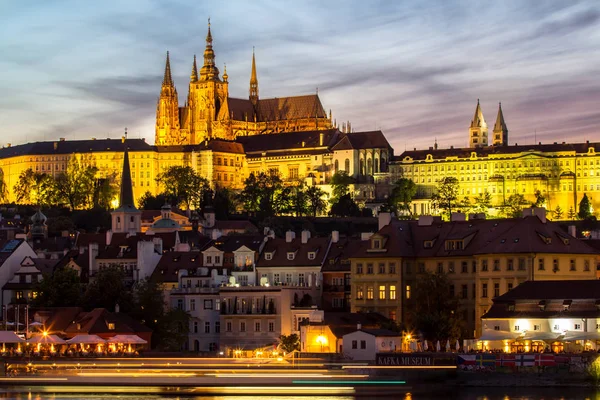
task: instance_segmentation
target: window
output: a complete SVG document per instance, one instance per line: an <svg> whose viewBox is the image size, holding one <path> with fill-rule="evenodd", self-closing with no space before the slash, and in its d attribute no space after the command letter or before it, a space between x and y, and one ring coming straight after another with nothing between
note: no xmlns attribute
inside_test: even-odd
<svg viewBox="0 0 600 400"><path fill-rule="evenodd" d="M519 258L518 261L518 270L521 271L525 271L526 269L526 262L525 258Z"/></svg>
<svg viewBox="0 0 600 400"><path fill-rule="evenodd" d="M421 273L425 273L425 264L423 262L419 262L418 265L418 272Z"/></svg>
<svg viewBox="0 0 600 400"><path fill-rule="evenodd" d="M363 289L360 285L357 289L357 298L358 300L362 300L364 297Z"/></svg>
<svg viewBox="0 0 600 400"><path fill-rule="evenodd" d="M544 259L545 258L542 258L538 259L538 269L539 271L543 271L545 270Z"/></svg>
<svg viewBox="0 0 600 400"><path fill-rule="evenodd" d="M380 285L379 288L379 299L381 300L385 300L386 296L386 289L385 285Z"/></svg>
<svg viewBox="0 0 600 400"><path fill-rule="evenodd" d="M246 332L246 324L243 320L241 323L240 321L240 332Z"/></svg>
<svg viewBox="0 0 600 400"><path fill-rule="evenodd" d="M356 349L358 348L358 344L357 340L353 340L352 343L352 349Z"/></svg>
<svg viewBox="0 0 600 400"><path fill-rule="evenodd" d="M494 283L494 297L498 297L500 294L500 284L498 283Z"/></svg>
<svg viewBox="0 0 600 400"><path fill-rule="evenodd" d="M553 259L553 272L558 272L559 270L559 260L557 259Z"/></svg>
<svg viewBox="0 0 600 400"><path fill-rule="evenodd" d="M308 255L308 259L310 260L314 260L316 256L316 253L314 252L309 252Z"/></svg>
<svg viewBox="0 0 600 400"><path fill-rule="evenodd" d="M195 299L191 299L190 302L190 311L195 311Z"/></svg>
<svg viewBox="0 0 600 400"><path fill-rule="evenodd" d="M455 287L454 285L450 285L449 288L451 298L452 297L456 296L455 295Z"/></svg>
<svg viewBox="0 0 600 400"><path fill-rule="evenodd" d="M177 309L180 310L184 310L184 304L183 299L178 299L177 302Z"/></svg>
<svg viewBox="0 0 600 400"><path fill-rule="evenodd" d="M574 324L574 330L581 330L581 324Z"/></svg>
<svg viewBox="0 0 600 400"><path fill-rule="evenodd" d="M571 259L570 262L570 271L576 271L576 264L575 259Z"/></svg>
<svg viewBox="0 0 600 400"><path fill-rule="evenodd" d="M367 288L367 300L373 300L374 292L372 285Z"/></svg>
<svg viewBox="0 0 600 400"><path fill-rule="evenodd" d="M451 260L448 264L448 273L453 273L455 272L454 267L454 262L452 261Z"/></svg>
<svg viewBox="0 0 600 400"><path fill-rule="evenodd" d="M261 332L261 323L259 322L255 322L255 332Z"/></svg>
<svg viewBox="0 0 600 400"><path fill-rule="evenodd" d="M463 284L461 288L461 298L463 299L467 299L468 297L468 286L465 284Z"/></svg>
<svg viewBox="0 0 600 400"><path fill-rule="evenodd" d="M500 326L499 325L495 325L494 328L495 331L500 331Z"/></svg>
<svg viewBox="0 0 600 400"><path fill-rule="evenodd" d="M541 329L541 325L534 325L534 331L540 331Z"/></svg>
<svg viewBox="0 0 600 400"><path fill-rule="evenodd" d="M385 274L386 272L385 264L384 263L380 263L379 266L379 274Z"/></svg>
<svg viewBox="0 0 600 400"><path fill-rule="evenodd" d="M220 321L216 321L215 324L215 333L220 333Z"/></svg>
<svg viewBox="0 0 600 400"><path fill-rule="evenodd" d="M280 278L280 274L278 273L274 273L274 283L279 283L281 282Z"/></svg>
<svg viewBox="0 0 600 400"><path fill-rule="evenodd" d="M356 273L359 274L363 274L363 267L362 263L357 263L356 266Z"/></svg>
<svg viewBox="0 0 600 400"><path fill-rule="evenodd" d="M513 289L513 283L507 283L507 290L509 291Z"/></svg>
<svg viewBox="0 0 600 400"><path fill-rule="evenodd" d="M493 261L493 270L496 271L500 271L500 260L497 259Z"/></svg>
<svg viewBox="0 0 600 400"><path fill-rule="evenodd" d="M265 260L272 260L273 253L272 252L269 252L265 253Z"/></svg>
<svg viewBox="0 0 600 400"><path fill-rule="evenodd" d="M204 333L210 333L210 322L208 321L205 322Z"/></svg>
<svg viewBox="0 0 600 400"><path fill-rule="evenodd" d="M304 286L305 284L305 277L304 273L299 273L298 278L298 282L299 286Z"/></svg>
<svg viewBox="0 0 600 400"><path fill-rule="evenodd" d="M488 270L488 261L487 259L483 259L481 262L481 271L483 272L487 272Z"/></svg>
<svg viewBox="0 0 600 400"><path fill-rule="evenodd" d="M389 296L390 300L396 300L396 286L394 285L390 285L389 290Z"/></svg>
<svg viewBox="0 0 600 400"><path fill-rule="evenodd" d="M390 263L389 266L389 274L395 274L396 272L396 268L395 263ZM588 263L588 268L589 266L589 261Z"/></svg>
<svg viewBox="0 0 600 400"><path fill-rule="evenodd" d="M474 259L474 261L472 261L472 273L476 273L477 269L477 263Z"/></svg>
<svg viewBox="0 0 600 400"><path fill-rule="evenodd" d="M515 325L514 327L514 331L520 331L520 326L519 325Z"/></svg>
<svg viewBox="0 0 600 400"><path fill-rule="evenodd" d="M590 271L590 264L589 260L584 260L584 271Z"/></svg>
<svg viewBox="0 0 600 400"><path fill-rule="evenodd" d="M207 310L212 310L213 308L213 300L209 299L208 300L204 300L204 309Z"/></svg>
<svg viewBox="0 0 600 400"><path fill-rule="evenodd" d="M193 327L193 331L194 333L198 333L198 322L194 322Z"/></svg>
<svg viewBox="0 0 600 400"><path fill-rule="evenodd" d="M488 290L487 284L488 283L483 283L482 286L482 298L486 298L488 297L487 288Z"/></svg>
<svg viewBox="0 0 600 400"><path fill-rule="evenodd" d="M367 274L373 274L374 272L373 264L372 263L368 263L367 266Z"/></svg>
<svg viewBox="0 0 600 400"><path fill-rule="evenodd" d="M290 260L294 260L294 257L295 253L293 252L288 252L287 255L287 259Z"/></svg>
<svg viewBox="0 0 600 400"><path fill-rule="evenodd" d="M268 328L269 332L274 332L274 322L268 322Z"/></svg>
<svg viewBox="0 0 600 400"><path fill-rule="evenodd" d="M411 295L411 287L410 285L406 285L406 299L410 299Z"/></svg>
<svg viewBox="0 0 600 400"><path fill-rule="evenodd" d="M514 266L513 259L508 259L507 262L507 271L514 271Z"/></svg>
<svg viewBox="0 0 600 400"><path fill-rule="evenodd" d="M373 240L373 249L381 249L381 241L379 240Z"/></svg>
<svg viewBox="0 0 600 400"><path fill-rule="evenodd" d="M440 273L440 274L444 272L443 264L442 262L438 262L437 267L437 272Z"/></svg>
<svg viewBox="0 0 600 400"><path fill-rule="evenodd" d="M110 321L107 325L109 330L115 330L115 324L111 322Z"/></svg>
<svg viewBox="0 0 600 400"><path fill-rule="evenodd" d="M361 349L366 349L366 342L365 340L361 340L360 345Z"/></svg>

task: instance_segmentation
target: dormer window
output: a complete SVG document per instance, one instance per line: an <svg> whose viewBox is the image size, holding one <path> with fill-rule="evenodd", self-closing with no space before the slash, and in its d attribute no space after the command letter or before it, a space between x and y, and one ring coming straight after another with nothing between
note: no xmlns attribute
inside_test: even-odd
<svg viewBox="0 0 600 400"><path fill-rule="evenodd" d="M564 300L563 303L563 311L568 311L570 307L571 303L572 305L572 300Z"/></svg>
<svg viewBox="0 0 600 400"><path fill-rule="evenodd" d="M433 240L428 240L424 241L424 248L428 249L433 247Z"/></svg>
<svg viewBox="0 0 600 400"><path fill-rule="evenodd" d="M115 324L113 323L108 323L107 326L108 326L108 330L115 330Z"/></svg>
<svg viewBox="0 0 600 400"><path fill-rule="evenodd" d="M272 260L273 254L272 252L269 252L265 253L265 260Z"/></svg>
<svg viewBox="0 0 600 400"><path fill-rule="evenodd" d="M287 255L287 259L290 260L294 260L295 257L295 253L293 252L288 252Z"/></svg>
<svg viewBox="0 0 600 400"><path fill-rule="evenodd" d="M308 255L308 259L310 260L314 260L316 257L316 252L309 252Z"/></svg>
<svg viewBox="0 0 600 400"><path fill-rule="evenodd" d="M372 243L373 243L373 249L381 249L381 241L378 239L374 239Z"/></svg>
<svg viewBox="0 0 600 400"><path fill-rule="evenodd" d="M546 302L547 301L543 300L538 303L538 308L539 306L540 311L545 311L546 307Z"/></svg>
<svg viewBox="0 0 600 400"><path fill-rule="evenodd" d="M445 249L450 251L453 250L462 250L464 247L464 243L462 239L458 240L446 240L445 245Z"/></svg>

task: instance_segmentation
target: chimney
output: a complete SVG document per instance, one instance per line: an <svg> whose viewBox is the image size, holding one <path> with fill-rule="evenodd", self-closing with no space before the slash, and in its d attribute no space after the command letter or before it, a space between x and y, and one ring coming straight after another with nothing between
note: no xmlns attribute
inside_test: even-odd
<svg viewBox="0 0 600 400"><path fill-rule="evenodd" d="M118 313L120 312L120 307L118 303L116 304L115 305L115 311L113 312Z"/></svg>
<svg viewBox="0 0 600 400"><path fill-rule="evenodd" d="M59 138L60 141L63 142L65 141L65 138Z"/></svg>
<svg viewBox="0 0 600 400"><path fill-rule="evenodd" d="M91 243L88 245L89 253L88 251L89 263L89 277L93 276L95 268L96 258L98 256L99 252L99 247L98 243Z"/></svg>
<svg viewBox="0 0 600 400"><path fill-rule="evenodd" d="M285 235L286 241L287 243L291 243L292 241L295 237L295 232L290 230L286 232L286 237Z"/></svg>
<svg viewBox="0 0 600 400"><path fill-rule="evenodd" d="M302 244L306 244L310 238L311 236L310 231L306 230L303 230L301 233L301 238Z"/></svg>
<svg viewBox="0 0 600 400"><path fill-rule="evenodd" d="M221 237L221 232L217 229L213 229L211 232L211 238L212 240L216 240Z"/></svg>
<svg viewBox="0 0 600 400"><path fill-rule="evenodd" d="M574 225L569 225L568 227L568 231L569 235L570 235L575 238L577 237L576 234L577 236L576 226Z"/></svg>
<svg viewBox="0 0 600 400"><path fill-rule="evenodd" d="M112 230L107 230L106 233L106 245L109 246L111 244L112 236L113 233Z"/></svg>
<svg viewBox="0 0 600 400"><path fill-rule="evenodd" d="M418 219L418 226L430 226L433 224L433 220L434 220L433 216L427 215L420 215Z"/></svg>
<svg viewBox="0 0 600 400"><path fill-rule="evenodd" d="M324 133L320 133L319 136L319 146L323 146L324 142Z"/></svg>
<svg viewBox="0 0 600 400"><path fill-rule="evenodd" d="M124 136L122 136L121 141L123 143L125 143L126 137Z"/></svg>
<svg viewBox="0 0 600 400"><path fill-rule="evenodd" d="M451 222L453 222L466 221L466 217L465 213L455 212L454 211L451 215Z"/></svg>
<svg viewBox="0 0 600 400"><path fill-rule="evenodd" d="M362 324L361 323L357 323L357 330L361 330L362 328Z"/></svg>
<svg viewBox="0 0 600 400"><path fill-rule="evenodd" d="M58 142L54 142L54 150L56 151L58 147Z"/></svg>
<svg viewBox="0 0 600 400"><path fill-rule="evenodd" d="M337 231L332 231L332 242L334 243L338 243L339 241L339 231L335 230Z"/></svg>
<svg viewBox="0 0 600 400"><path fill-rule="evenodd" d="M386 212L380 212L378 215L378 229L380 230L384 227L390 224L392 219L392 213Z"/></svg>

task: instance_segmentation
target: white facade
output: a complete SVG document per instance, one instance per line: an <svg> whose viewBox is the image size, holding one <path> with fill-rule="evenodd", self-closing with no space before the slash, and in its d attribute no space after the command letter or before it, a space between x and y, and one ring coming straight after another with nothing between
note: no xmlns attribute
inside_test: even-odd
<svg viewBox="0 0 600 400"><path fill-rule="evenodd" d="M402 338L399 333L397 336L391 336L388 334L378 336L376 333L368 333L367 331L357 330L357 331L344 335L342 341L343 339L342 349L344 354L350 357L354 360L366 361L375 360L377 353L394 351L402 346Z"/></svg>
<svg viewBox="0 0 600 400"><path fill-rule="evenodd" d="M10 240L4 245L3 252L8 252L10 249L10 254L0 266L0 288L4 287L5 284L12 280L15 274L21 267L21 263L26 257L37 258L36 254L29 244L23 240ZM2 295L2 306L7 305L10 301L10 299L6 299Z"/></svg>

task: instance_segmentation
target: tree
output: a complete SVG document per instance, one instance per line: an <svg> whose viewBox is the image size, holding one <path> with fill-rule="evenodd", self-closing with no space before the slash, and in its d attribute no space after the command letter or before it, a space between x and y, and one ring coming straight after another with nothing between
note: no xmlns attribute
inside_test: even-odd
<svg viewBox="0 0 600 400"><path fill-rule="evenodd" d="M437 190L432 196L431 200L432 206L435 209L440 210L447 215L448 219L451 218L452 210L457 207L457 203L459 191L459 180L455 177L445 177L438 181Z"/></svg>
<svg viewBox="0 0 600 400"><path fill-rule="evenodd" d="M286 198L281 193L283 186L282 180L278 174L274 173L267 173L261 172L257 174L251 173L244 183L245 187L239 195L239 199L246 211L253 212L259 212L265 217L276 215L276 211L285 207Z"/></svg>
<svg viewBox="0 0 600 400"><path fill-rule="evenodd" d="M134 309L134 298L130 287L126 285L125 280L126 276L121 266L117 265L110 265L99 270L93 280L88 285L83 297L83 303L88 309L99 308L105 308L113 312L117 303L121 311L127 313Z"/></svg>
<svg viewBox="0 0 600 400"><path fill-rule="evenodd" d="M389 197L387 206L389 211L398 214L409 215L411 214L410 207L411 202L417 191L416 184L410 179L402 178L395 182Z"/></svg>
<svg viewBox="0 0 600 400"><path fill-rule="evenodd" d="M138 200L138 208L144 210L159 210L166 203L171 203L173 200L163 193L154 196L150 191L146 191Z"/></svg>
<svg viewBox="0 0 600 400"><path fill-rule="evenodd" d="M573 220L575 219L577 215L575 211L574 210L573 206L571 206L568 211L567 217L569 220Z"/></svg>
<svg viewBox="0 0 600 400"><path fill-rule="evenodd" d="M296 217L300 217L306 215L309 211L307 189L303 181L298 183L290 187L290 201L291 205L290 210Z"/></svg>
<svg viewBox="0 0 600 400"><path fill-rule="evenodd" d="M85 160L81 160L76 156L71 156L68 163L66 172L59 174L55 180L55 186L57 201L68 205L71 210L86 208L91 208L94 202L93 201L96 185L96 181L95 176L97 172L97 168L90 165Z"/></svg>
<svg viewBox="0 0 600 400"><path fill-rule="evenodd" d="M532 203L532 207L542 207L544 206L546 202L546 198L542 193L540 190L536 190L534 193L536 199L534 203Z"/></svg>
<svg viewBox="0 0 600 400"><path fill-rule="evenodd" d="M553 212L555 220L561 220L563 216L564 213L561 207L558 205Z"/></svg>
<svg viewBox="0 0 600 400"><path fill-rule="evenodd" d="M486 215L486 217L489 213L489 209L491 206L491 195L489 192L485 191L486 192L481 193L476 197L474 199L474 212L477 213L482 213Z"/></svg>
<svg viewBox="0 0 600 400"><path fill-rule="evenodd" d="M333 203L331 207L330 214L333 216L341 217L345 217L349 216L352 217L356 217L361 215L361 211L356 203L349 194L345 194L339 198L337 202Z"/></svg>
<svg viewBox="0 0 600 400"><path fill-rule="evenodd" d="M57 268L52 274L44 275L42 280L37 282L34 286L34 290L38 294L32 301L33 305L39 307L68 307L79 306L81 301L81 287L79 275L75 269L68 267Z"/></svg>
<svg viewBox="0 0 600 400"><path fill-rule="evenodd" d="M5 179L4 172L2 168L0 168L0 202L3 203L7 201L8 197L8 190L7 185Z"/></svg>
<svg viewBox="0 0 600 400"><path fill-rule="evenodd" d="M347 172L343 170L336 172L332 177L330 183L332 190L332 196L331 200L332 204L338 202L340 198L348 194L350 185L355 183L355 179L347 174Z"/></svg>
<svg viewBox="0 0 600 400"><path fill-rule="evenodd" d="M418 277L414 287L412 299L413 306L411 311L414 328L421 333L426 340L434 341L439 340L453 340L460 338L462 327L462 322L459 317L459 304L458 299L451 294L450 283L447 277L444 273L439 273L425 272Z"/></svg>
<svg viewBox="0 0 600 400"><path fill-rule="evenodd" d="M106 210L110 210L113 206L113 202L117 197L119 190L116 184L116 177L113 173L111 176L104 178L99 178L95 180L94 188L93 201L93 207L101 208Z"/></svg>
<svg viewBox="0 0 600 400"><path fill-rule="evenodd" d="M578 218L581 219L587 219L591 217L592 215L592 210L591 203L589 199L585 193L582 199L579 204L579 210L577 214Z"/></svg>
<svg viewBox="0 0 600 400"><path fill-rule="evenodd" d="M157 329L152 336L156 335L156 339L152 343L156 343L156 347L163 351L180 351L188 339L190 320L190 316L186 311L178 309L173 309L166 312L161 320L159 320Z"/></svg>
<svg viewBox="0 0 600 400"><path fill-rule="evenodd" d="M323 190L316 186L311 186L306 189L306 198L308 209L309 214L314 217L325 212L327 208L327 202L324 198L328 195Z"/></svg>
<svg viewBox="0 0 600 400"><path fill-rule="evenodd" d="M157 176L156 181L164 187L164 194L168 197L174 199L177 203L176 205L181 206L186 209L196 209L201 207L202 203L205 199L205 192L210 190L209 181L197 174L192 167L186 166L171 166Z"/></svg>
<svg viewBox="0 0 600 400"><path fill-rule="evenodd" d="M279 346L284 352L289 353L294 352L292 351L300 350L299 336L296 334L292 334L288 335L280 335L279 339L280 343Z"/></svg>
<svg viewBox="0 0 600 400"><path fill-rule="evenodd" d="M236 209L235 197L231 190L227 188L218 187L215 190L212 197L212 203L215 213L217 220L227 220L231 214L235 213Z"/></svg>
<svg viewBox="0 0 600 400"><path fill-rule="evenodd" d="M522 194L516 193L513 194L507 199L504 212L507 217L512 218L521 218L522 214L523 207L529 204L526 200Z"/></svg>
<svg viewBox="0 0 600 400"><path fill-rule="evenodd" d="M56 204L55 193L55 180L49 175L34 172L32 168L22 171L17 182L13 188L17 203L26 203L33 204L37 206L48 206Z"/></svg>

